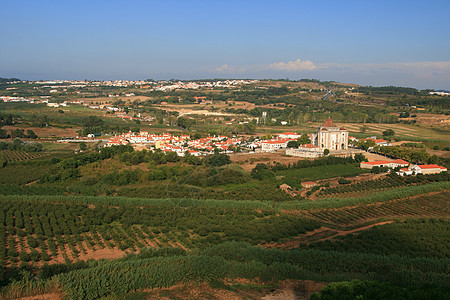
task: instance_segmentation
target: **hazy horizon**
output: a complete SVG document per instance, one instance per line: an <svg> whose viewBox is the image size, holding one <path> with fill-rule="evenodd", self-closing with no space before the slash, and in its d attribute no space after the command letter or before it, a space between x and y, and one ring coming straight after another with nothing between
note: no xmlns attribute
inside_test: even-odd
<svg viewBox="0 0 450 300"><path fill-rule="evenodd" d="M176 79L189 80L217 78L282 79L296 80L305 78L375 86L403 86L421 89L450 89L450 41L447 37L450 23L447 13L450 8L448 1L380 1L369 3L358 1L323 1L316 3L297 1L259 1L255 3L236 1L219 2L209 1L173 1L164 3L147 1L89 1L63 2L26 0L19 2L6 2L0 12L2 49L0 53L0 77L14 77L26 80L101 80Z"/></svg>

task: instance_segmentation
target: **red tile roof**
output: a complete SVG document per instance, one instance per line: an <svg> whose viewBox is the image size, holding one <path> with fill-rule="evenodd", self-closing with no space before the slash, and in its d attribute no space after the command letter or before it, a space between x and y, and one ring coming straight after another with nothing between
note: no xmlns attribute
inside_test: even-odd
<svg viewBox="0 0 450 300"><path fill-rule="evenodd" d="M445 167L439 166L436 164L431 164L427 165L418 165L419 168L424 169L446 169Z"/></svg>
<svg viewBox="0 0 450 300"><path fill-rule="evenodd" d="M311 148L318 148L318 147L312 144L305 144L300 147Z"/></svg>
<svg viewBox="0 0 450 300"><path fill-rule="evenodd" d="M330 116L322 126L323 127L337 127L331 119Z"/></svg>
<svg viewBox="0 0 450 300"><path fill-rule="evenodd" d="M361 162L364 164L375 165L388 164L391 162L387 161L374 161L372 162Z"/></svg>
<svg viewBox="0 0 450 300"><path fill-rule="evenodd" d="M410 163L406 161L401 159L398 159L391 161L391 163L402 164L408 164Z"/></svg>

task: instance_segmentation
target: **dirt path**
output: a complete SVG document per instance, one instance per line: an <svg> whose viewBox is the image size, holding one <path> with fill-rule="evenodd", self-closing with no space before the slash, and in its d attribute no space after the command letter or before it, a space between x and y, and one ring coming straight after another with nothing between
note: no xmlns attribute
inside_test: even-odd
<svg viewBox="0 0 450 300"><path fill-rule="evenodd" d="M314 242L321 242L323 241L332 239L338 236L344 236L357 232L367 230L375 226L385 225L386 224L392 223L395 221L383 221L385 222L381 222L369 225L354 229L346 231L338 230L334 230L338 232L337 233L331 236L320 239Z"/></svg>
<svg viewBox="0 0 450 300"><path fill-rule="evenodd" d="M387 224L394 222L395 221L385 221L357 228L349 230L339 230L330 228L323 226L313 231L309 232L304 235L295 238L284 242L278 243L272 243L261 246L268 248L274 248L289 249L298 248L302 245L306 246L312 243L320 242L333 239L339 236L345 236L353 233L362 231L367 230L375 226L379 226ZM313 238L316 236L320 238L313 240L308 239ZM324 235L328 236L320 237Z"/></svg>

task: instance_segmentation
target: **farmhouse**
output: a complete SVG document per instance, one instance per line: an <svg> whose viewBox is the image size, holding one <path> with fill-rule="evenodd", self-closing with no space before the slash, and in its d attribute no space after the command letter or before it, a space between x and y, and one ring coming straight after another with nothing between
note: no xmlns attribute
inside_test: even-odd
<svg viewBox="0 0 450 300"><path fill-rule="evenodd" d="M277 140L271 140L263 141L261 144L261 150L264 152L268 152L277 150L282 148L286 148L288 143L289 139L281 139Z"/></svg>
<svg viewBox="0 0 450 300"><path fill-rule="evenodd" d="M447 168L434 164L431 164L427 165L415 165L411 167L407 168L402 168L397 174L402 176L406 175L421 174L435 174L448 171L447 170Z"/></svg>
<svg viewBox="0 0 450 300"><path fill-rule="evenodd" d="M277 136L281 139L296 139L300 137L300 135L294 132L285 132L281 133Z"/></svg>
<svg viewBox="0 0 450 300"><path fill-rule="evenodd" d="M402 167L406 167L410 164L408 162L401 159L395 159L397 160L389 161L379 161L365 162L361 162L360 164L360 168L365 169L371 169L376 166L379 167L387 167L391 168Z"/></svg>

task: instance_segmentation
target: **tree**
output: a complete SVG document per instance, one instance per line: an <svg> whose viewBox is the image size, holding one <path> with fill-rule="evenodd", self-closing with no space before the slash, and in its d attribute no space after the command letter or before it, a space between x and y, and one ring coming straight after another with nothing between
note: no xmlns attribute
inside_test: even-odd
<svg viewBox="0 0 450 300"><path fill-rule="evenodd" d="M431 164L438 164L439 162L439 157L435 154L431 156L428 161Z"/></svg>
<svg viewBox="0 0 450 300"><path fill-rule="evenodd" d="M203 160L204 164L210 166L221 166L232 163L231 162L230 158L228 155L218 153L220 154L215 154L205 157Z"/></svg>
<svg viewBox="0 0 450 300"><path fill-rule="evenodd" d="M311 143L311 139L309 137L307 133L303 133L300 138L297 139L297 140L299 144L300 145L309 144Z"/></svg>
<svg viewBox="0 0 450 300"><path fill-rule="evenodd" d="M194 120L190 118L180 117L177 120L177 125L185 129L190 129L190 128L195 122Z"/></svg>
<svg viewBox="0 0 450 300"><path fill-rule="evenodd" d="M82 142L79 144L79 148L81 151L85 151L87 148L87 147L86 143Z"/></svg>
<svg viewBox="0 0 450 300"><path fill-rule="evenodd" d="M355 154L354 159L357 163L363 162L367 162L369 160L363 155L365 154L359 153L357 154Z"/></svg>
<svg viewBox="0 0 450 300"><path fill-rule="evenodd" d="M83 119L82 122L83 127L89 128L96 127L101 127L104 125L104 121L99 117L95 116L90 116Z"/></svg>
<svg viewBox="0 0 450 300"><path fill-rule="evenodd" d="M27 137L31 139L36 139L39 137L31 130L27 130Z"/></svg>
<svg viewBox="0 0 450 300"><path fill-rule="evenodd" d="M269 169L267 165L262 163L258 163L252 171L251 174L252 177L259 180L270 179L275 179L275 175L273 171Z"/></svg>
<svg viewBox="0 0 450 300"><path fill-rule="evenodd" d="M290 141L287 143L287 147L290 148L298 148L299 146L299 142L297 141Z"/></svg>
<svg viewBox="0 0 450 300"><path fill-rule="evenodd" d="M361 140L356 143L356 146L359 148L367 151L370 148L376 146L376 144L374 140L370 139L365 139L367 140Z"/></svg>
<svg viewBox="0 0 450 300"><path fill-rule="evenodd" d="M10 136L7 132L6 130L0 128L0 139L6 139L10 137Z"/></svg>
<svg viewBox="0 0 450 300"><path fill-rule="evenodd" d="M383 136L387 138L392 137L395 135L395 131L391 129L387 129L389 130L383 131Z"/></svg>
<svg viewBox="0 0 450 300"><path fill-rule="evenodd" d="M328 149L324 149L324 155L327 156L330 152L330 150Z"/></svg>

